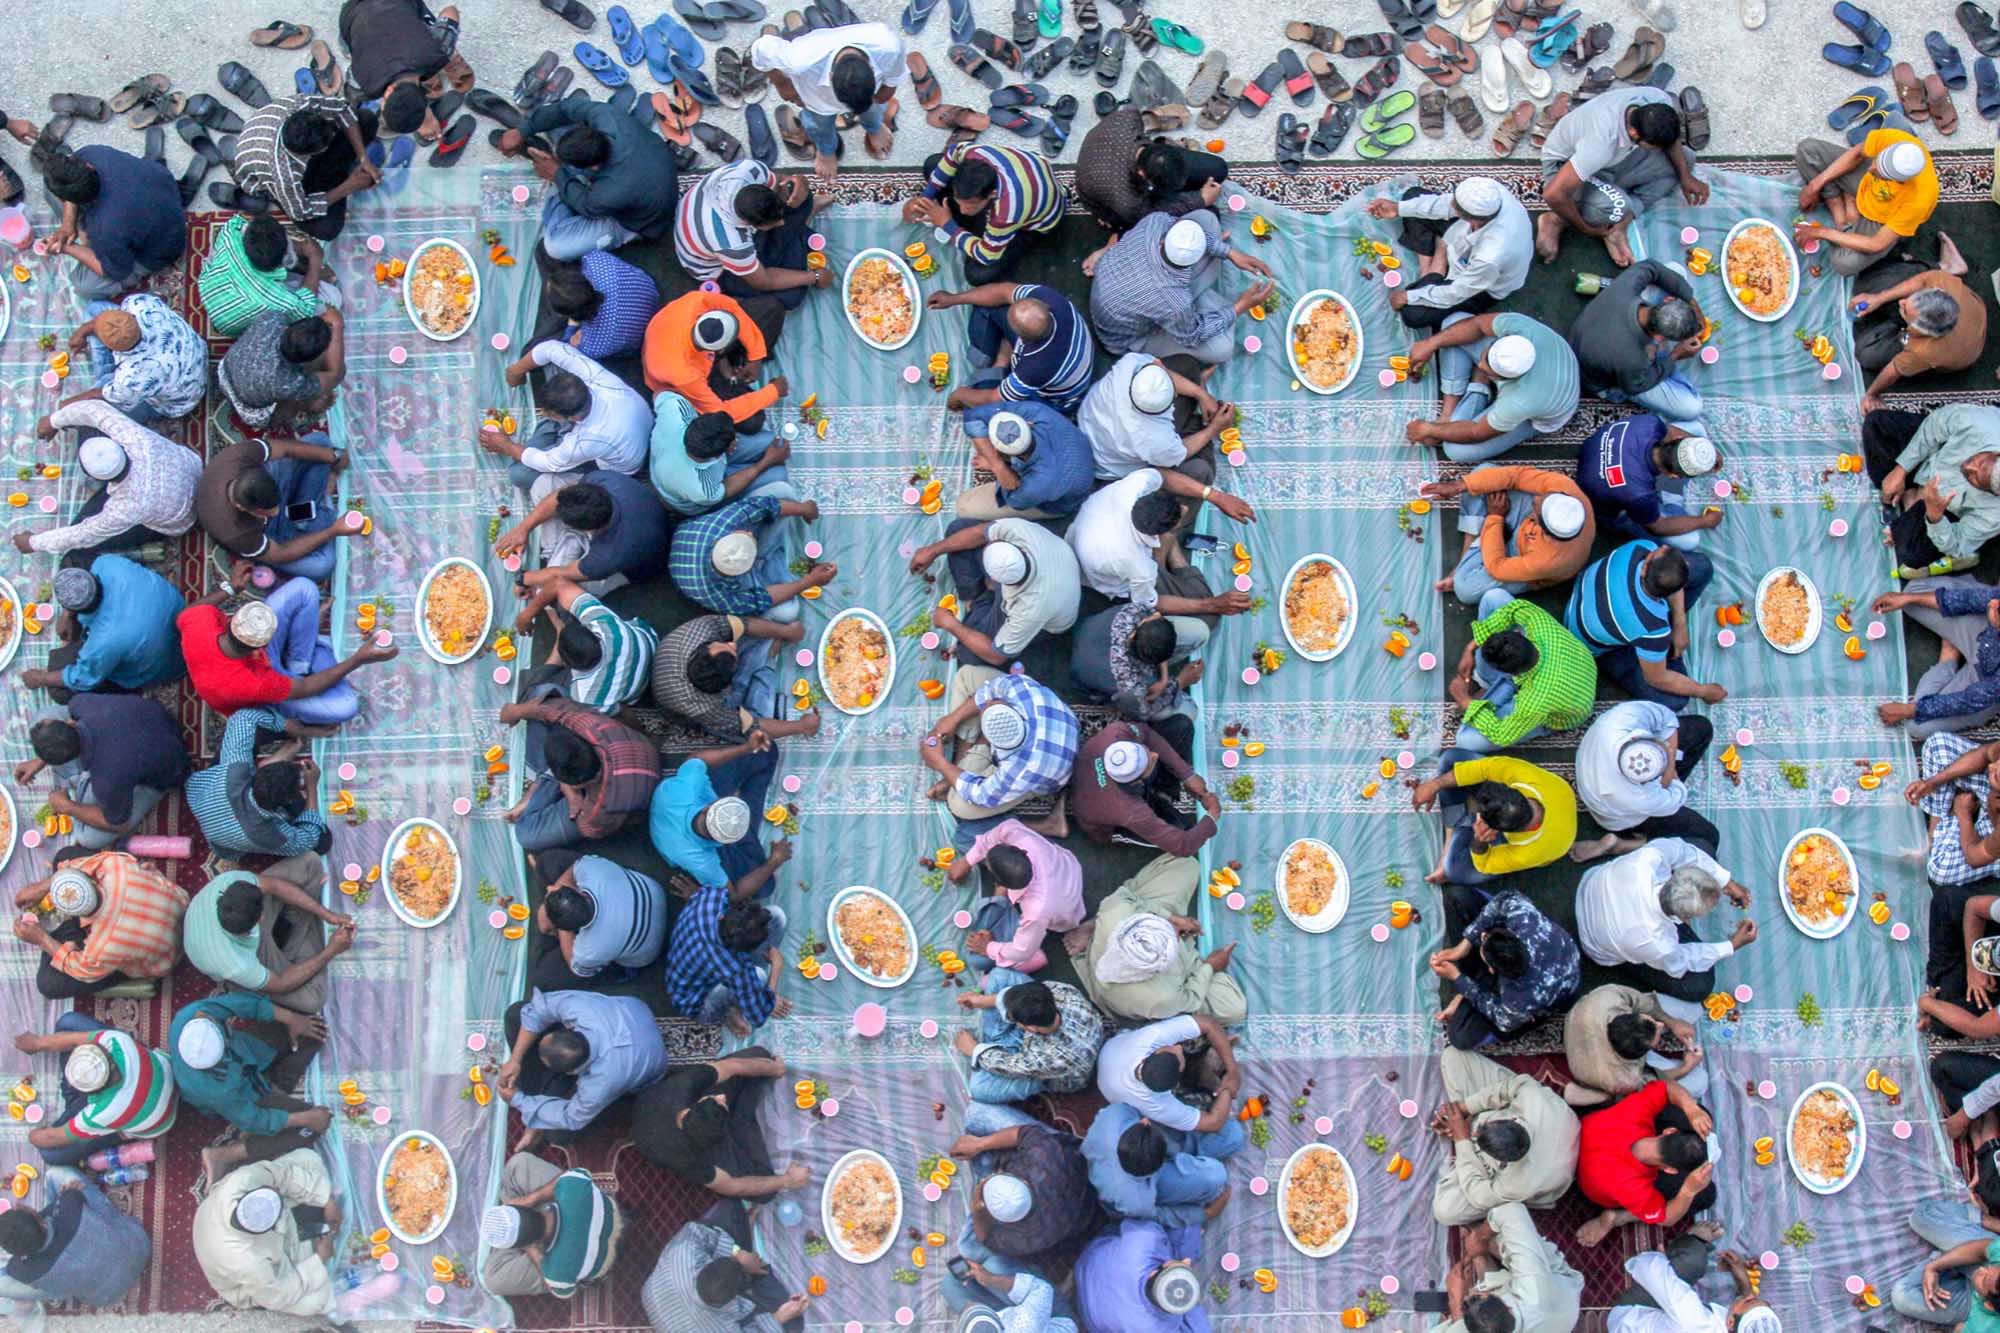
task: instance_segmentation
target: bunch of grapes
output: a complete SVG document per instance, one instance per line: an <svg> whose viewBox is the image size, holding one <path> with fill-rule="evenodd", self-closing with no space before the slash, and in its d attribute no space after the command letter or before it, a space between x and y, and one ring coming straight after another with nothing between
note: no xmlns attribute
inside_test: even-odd
<svg viewBox="0 0 2000 1333"><path fill-rule="evenodd" d="M1802 1026L1809 1028L1820 1026L1823 1021L1823 1013L1815 995L1809 991L1800 996L1796 1008L1797 1016Z"/></svg>
<svg viewBox="0 0 2000 1333"><path fill-rule="evenodd" d="M1249 913L1254 929L1260 934L1265 933L1274 923L1278 913L1276 901L1272 891L1263 891L1249 904Z"/></svg>

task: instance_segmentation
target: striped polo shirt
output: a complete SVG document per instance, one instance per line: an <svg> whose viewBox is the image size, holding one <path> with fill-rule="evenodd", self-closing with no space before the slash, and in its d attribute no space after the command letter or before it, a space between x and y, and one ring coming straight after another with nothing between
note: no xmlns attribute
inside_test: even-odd
<svg viewBox="0 0 2000 1333"><path fill-rule="evenodd" d="M614 1263L621 1221L614 1202L595 1184L589 1172L573 1168L556 1179L552 1201L557 1215L556 1234L547 1241L541 1271L550 1295L563 1299L573 1298L579 1286L602 1278Z"/></svg>
<svg viewBox="0 0 2000 1333"><path fill-rule="evenodd" d="M1045 304L1051 314L1051 332L1047 339L1033 346L1016 336L1009 373L999 386L1002 398L1014 403L1040 397L1066 412L1074 412L1083 399L1090 383L1094 354L1093 341L1082 313L1058 289L1040 284L1016 285L1010 301L1037 300Z"/></svg>
<svg viewBox="0 0 2000 1333"><path fill-rule="evenodd" d="M106 1028L93 1033L92 1041L107 1053L114 1069L113 1080L102 1090L89 1096L83 1108L63 1128L75 1140L112 1136L137 1139L156 1137L173 1128L176 1112L175 1086L168 1060L162 1052L144 1046L125 1031Z"/></svg>
<svg viewBox="0 0 2000 1333"><path fill-rule="evenodd" d="M242 243L249 218L239 213L225 223L200 271L197 284L200 301L215 335L233 339L266 311L276 311L288 322L318 314L322 305L317 293L290 286L283 263L275 270L261 270L251 263Z"/></svg>
<svg viewBox="0 0 2000 1333"><path fill-rule="evenodd" d="M711 171L684 188L677 211L675 230L675 249L682 267L697 281L717 279L724 271L741 276L757 270L761 265L755 249L756 231L739 218L735 210L735 196L747 186L772 184L772 170L753 158L747 158Z"/></svg>
<svg viewBox="0 0 2000 1333"><path fill-rule="evenodd" d="M595 668L574 675L568 693L577 702L598 712L615 713L621 705L639 698L647 687L659 635L643 620L623 618L596 597L585 592L572 604L570 611L598 641L601 655Z"/></svg>
<svg viewBox="0 0 2000 1333"><path fill-rule="evenodd" d="M947 149L930 173L924 195L936 201L947 198L958 170L966 161L982 161L993 167L998 177L995 196L985 211L983 233L966 232L955 220L938 229L940 240L958 250L965 259L987 264L996 263L1017 233L1052 231L1060 223L1066 198L1047 160L1024 149L967 142Z"/></svg>
<svg viewBox="0 0 2000 1333"><path fill-rule="evenodd" d="M1565 616L1565 624L1596 656L1629 645L1641 660L1665 661L1671 648L1671 608L1669 602L1646 591L1641 583L1643 562L1660 544L1646 539L1630 542L1590 565L1578 577Z"/></svg>
<svg viewBox="0 0 2000 1333"><path fill-rule="evenodd" d="M592 920L576 933L570 967L577 977L590 978L611 965L635 969L647 966L659 956L665 944L668 909L665 889L658 881L601 856L587 855L576 861L572 874L578 888L592 901L595 913Z"/></svg>

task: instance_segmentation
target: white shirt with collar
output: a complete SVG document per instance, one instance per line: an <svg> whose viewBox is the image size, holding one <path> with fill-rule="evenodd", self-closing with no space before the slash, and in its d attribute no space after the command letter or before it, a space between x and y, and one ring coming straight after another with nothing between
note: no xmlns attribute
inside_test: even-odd
<svg viewBox="0 0 2000 1333"><path fill-rule="evenodd" d="M1614 705L1592 723L1578 747L1575 763L1577 796L1599 825L1608 832L1623 832L1650 818L1670 816L1686 805L1687 786L1680 776L1664 787L1657 781L1635 785L1619 769L1619 753L1627 741L1640 737L1664 742L1679 730L1679 716L1665 706L1649 701L1630 700Z"/></svg>
<svg viewBox="0 0 2000 1333"><path fill-rule="evenodd" d="M1487 1220L1495 1231L1501 1266L1487 1272L1474 1290L1497 1296L1513 1316L1517 1333L1568 1333L1577 1326L1585 1278L1570 1266L1558 1248L1541 1236L1524 1204L1508 1202L1490 1210ZM1466 1333L1462 1319L1443 1324L1436 1333Z"/></svg>
<svg viewBox="0 0 2000 1333"><path fill-rule="evenodd" d="M1096 477L1099 481L1114 481L1142 468L1174 468L1187 459L1187 447L1174 426L1172 409L1154 415L1140 411L1132 402L1131 387L1135 374L1158 359L1145 352L1133 352L1124 354L1090 390L1078 411L1077 424L1091 445Z"/></svg>
<svg viewBox="0 0 2000 1333"><path fill-rule="evenodd" d="M647 400L594 360L559 340L546 340L533 347L530 357L536 366L554 366L583 380L590 394L590 407L582 418L570 423L552 448L524 448L521 461L537 471L552 473L572 471L588 461L612 471L632 476L646 469L654 416Z"/></svg>
<svg viewBox="0 0 2000 1333"><path fill-rule="evenodd" d="M1142 468L1093 493L1082 503L1066 537L1078 559L1084 582L1105 596L1150 608L1157 603L1159 538L1140 534L1131 521L1131 511L1138 500L1162 488L1165 480L1156 468Z"/></svg>
<svg viewBox="0 0 2000 1333"><path fill-rule="evenodd" d="M789 40L775 35L760 36L750 47L749 62L759 70L783 74L792 83L805 110L824 116L836 116L850 110L832 94L831 78L835 57L843 50L854 48L867 56L879 88L896 88L909 81L903 38L884 23L871 22L813 31Z"/></svg>
<svg viewBox="0 0 2000 1333"><path fill-rule="evenodd" d="M1729 1333L1729 1312L1726 1307L1704 1301L1696 1290L1678 1276L1665 1254L1653 1250L1631 1258L1625 1264L1626 1273L1657 1302L1658 1308L1622 1306L1612 1308L1608 1321L1609 1333Z"/></svg>
<svg viewBox="0 0 2000 1333"><path fill-rule="evenodd" d="M1599 965L1610 966L1628 962L1647 965L1677 977L1704 970L1735 954L1734 945L1727 940L1711 943L1680 941L1677 923L1661 909L1658 895L1674 871L1684 866L1697 866L1720 883L1730 882L1730 872L1696 847L1678 838L1663 838L1587 870L1576 892L1577 939L1584 952Z"/></svg>
<svg viewBox="0 0 2000 1333"><path fill-rule="evenodd" d="M1500 212L1478 229L1455 214L1451 192L1418 196L1398 203L1399 216L1450 223L1442 240L1448 260L1444 282L1407 290L1408 304L1448 310L1484 292L1497 300L1508 297L1525 285L1534 257L1533 225L1526 210L1510 191L1505 194Z"/></svg>

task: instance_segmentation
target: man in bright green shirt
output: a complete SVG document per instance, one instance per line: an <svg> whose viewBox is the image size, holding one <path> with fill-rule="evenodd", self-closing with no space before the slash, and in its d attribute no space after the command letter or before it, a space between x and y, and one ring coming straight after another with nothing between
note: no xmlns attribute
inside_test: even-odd
<svg viewBox="0 0 2000 1333"><path fill-rule="evenodd" d="M197 278L198 295L214 334L233 339L263 313L276 311L288 322L319 314L322 305L318 292L323 266L323 253L318 244L302 235L292 242L279 222L267 215L251 219L239 214L223 225ZM294 243L305 269L299 286L291 285L288 263Z"/></svg>
<svg viewBox="0 0 2000 1333"><path fill-rule="evenodd" d="M1579 726L1588 718L1596 696L1597 662L1582 642L1546 611L1527 600L1518 598L1502 603L1472 625L1472 636L1449 687L1450 696L1465 712L1455 745L1461 749L1484 753L1510 748L1550 730Z"/></svg>

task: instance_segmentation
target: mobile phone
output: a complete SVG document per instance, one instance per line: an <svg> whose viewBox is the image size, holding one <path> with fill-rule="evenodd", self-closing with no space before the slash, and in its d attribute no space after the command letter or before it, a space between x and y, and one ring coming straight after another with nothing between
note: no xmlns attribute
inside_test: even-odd
<svg viewBox="0 0 2000 1333"><path fill-rule="evenodd" d="M1446 1292L1439 1290L1420 1290L1412 1293L1412 1307L1415 1312L1429 1314L1440 1314L1449 1312L1449 1300Z"/></svg>
<svg viewBox="0 0 2000 1333"><path fill-rule="evenodd" d="M309 522L317 513L317 502L308 501L289 504L286 509L287 518L294 523Z"/></svg>
<svg viewBox="0 0 2000 1333"><path fill-rule="evenodd" d="M1219 549L1221 544L1219 538L1211 534L1196 533L1183 536L1182 541L1183 548L1190 553L1209 552Z"/></svg>
<svg viewBox="0 0 2000 1333"><path fill-rule="evenodd" d="M947 1262L946 1267L951 1276L962 1282L968 1282L972 1281L971 1267L969 1261L962 1256L953 1256Z"/></svg>

